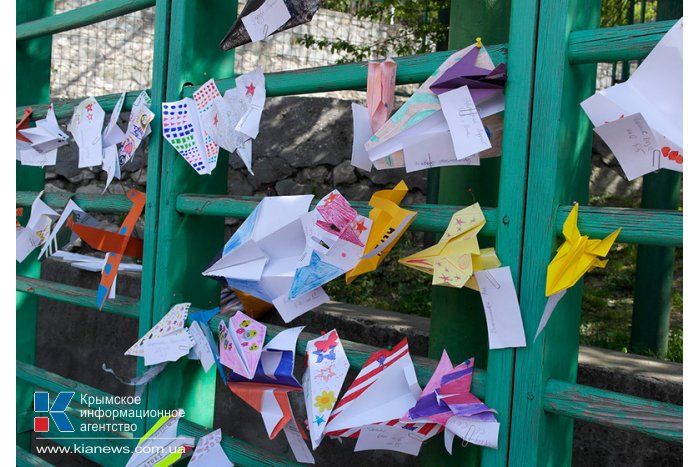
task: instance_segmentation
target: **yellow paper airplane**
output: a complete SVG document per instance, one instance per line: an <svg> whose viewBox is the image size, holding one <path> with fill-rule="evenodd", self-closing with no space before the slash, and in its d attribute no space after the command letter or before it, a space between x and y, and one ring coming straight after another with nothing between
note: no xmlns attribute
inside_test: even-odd
<svg viewBox="0 0 700 467"><path fill-rule="evenodd" d="M495 268L501 265L493 248L480 249L476 236L485 224L485 219L478 203L476 203L455 213L440 241L434 246L399 260L401 264L433 275L433 285L449 286L459 288L466 286L478 291L479 289L473 274L474 271Z"/></svg>
<svg viewBox="0 0 700 467"><path fill-rule="evenodd" d="M587 236L581 236L577 226L578 204L575 204L563 226L563 234L566 241L558 248L557 253L550 263L547 270L546 290L545 295L549 296L573 286L586 273L597 267L604 268L607 263L607 259L603 259L608 253L621 229L615 231L602 240L592 240Z"/></svg>
<svg viewBox="0 0 700 467"><path fill-rule="evenodd" d="M390 190L381 190L374 193L369 202L373 209L369 212L369 217L372 221L372 225L363 256L356 267L346 273L346 283L350 284L359 275L369 272L374 271L414 220L417 213L398 207L408 191L408 186L402 181Z"/></svg>

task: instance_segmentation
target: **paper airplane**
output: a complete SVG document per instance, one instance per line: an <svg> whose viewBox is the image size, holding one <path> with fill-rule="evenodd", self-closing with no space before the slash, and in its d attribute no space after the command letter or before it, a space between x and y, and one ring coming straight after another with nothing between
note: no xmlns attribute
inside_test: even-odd
<svg viewBox="0 0 700 467"><path fill-rule="evenodd" d="M306 351L307 368L302 380L306 405L308 423L312 447L315 450L321 442L329 417L338 398L350 365L336 330L332 331L318 338L308 341Z"/></svg>
<svg viewBox="0 0 700 467"><path fill-rule="evenodd" d="M575 285L585 273L597 268L604 268L608 262L605 258L621 230L620 227L602 240L596 239L592 240L587 236L582 236L577 226L578 203L575 203L563 226L563 234L565 241L559 247L555 256L550 263L547 269L547 280L545 294L549 299L535 337L537 337L544 328L556 305L567 289Z"/></svg>
<svg viewBox="0 0 700 467"><path fill-rule="evenodd" d="M683 172L683 19L681 18L664 36L638 67L627 81L598 92L580 104L595 127L594 131L604 140L618 160L627 178L631 180L660 169L666 169Z"/></svg>
<svg viewBox="0 0 700 467"><path fill-rule="evenodd" d="M322 0L248 0L236 21L225 35L220 44L221 49L225 51L253 41L258 41L273 34L310 21L322 4Z"/></svg>
<svg viewBox="0 0 700 467"><path fill-rule="evenodd" d="M61 131L55 116L53 106L50 104L47 110L46 118L36 121L36 126L32 128L28 127L28 118L31 113L31 109L18 124L17 128L17 132L19 136L17 140L17 158L23 165L34 166L39 166L56 165L57 149L67 144L69 139L68 135Z"/></svg>
<svg viewBox="0 0 700 467"><path fill-rule="evenodd" d="M97 306L101 310L108 296L123 256L142 257L143 241L131 237L137 221L145 206L146 194L134 189L127 191L127 197L133 204L117 233L109 232L78 223L72 218L67 219L66 225L90 246L100 251L111 253L102 272L102 278L98 287L97 296Z"/></svg>
<svg viewBox="0 0 700 467"><path fill-rule="evenodd" d="M437 244L424 250L399 260L401 264L433 275L433 285L447 286L460 288L465 286L479 291L476 281L473 277L473 271L496 268L501 265L493 248L480 249L477 238L477 233L482 229L486 222L479 204L475 204L461 210L454 214L444 234Z"/></svg>

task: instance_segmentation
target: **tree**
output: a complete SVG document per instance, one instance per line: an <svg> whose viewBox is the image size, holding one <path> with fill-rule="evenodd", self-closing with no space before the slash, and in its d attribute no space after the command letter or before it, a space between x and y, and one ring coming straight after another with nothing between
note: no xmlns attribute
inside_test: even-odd
<svg viewBox="0 0 700 467"><path fill-rule="evenodd" d="M449 0L387 0L383 1L369 0L325 0L323 7L329 9L353 14L357 19L396 25L397 29L385 39L373 43L353 44L343 39L319 39L307 33L296 41L309 48L316 47L342 55L338 63L345 63L389 56L398 56L432 52L440 48L440 45L446 43L448 30Z"/></svg>

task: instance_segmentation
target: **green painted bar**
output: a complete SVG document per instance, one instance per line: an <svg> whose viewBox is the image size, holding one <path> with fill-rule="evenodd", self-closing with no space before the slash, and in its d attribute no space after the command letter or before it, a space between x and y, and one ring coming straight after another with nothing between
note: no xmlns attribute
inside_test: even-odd
<svg viewBox="0 0 700 467"><path fill-rule="evenodd" d="M609 62L644 59L663 36L677 21L662 21L606 28L575 31L571 33L569 40L569 60L571 64L584 63Z"/></svg>
<svg viewBox="0 0 700 467"><path fill-rule="evenodd" d="M16 90L15 105L21 105L48 100L50 95L52 37L44 37L16 43ZM36 339L38 298L28 294L16 292L16 359L33 364L36 354ZM54 0L16 0L16 23L21 23L51 16L54 10ZM43 167L22 166L17 160L15 164L16 170L15 177L17 190L43 190L45 172ZM16 411L21 412L32 409L33 403L33 395L30 387L18 383L16 387ZM31 277L41 277L41 265L36 258L30 256L21 263L16 263L16 274ZM22 433L17 436L16 444L25 449L30 449L31 443L30 433ZM24 215L18 219L22 225L26 225L32 210L24 208Z"/></svg>
<svg viewBox="0 0 700 467"><path fill-rule="evenodd" d="M139 320L139 335L144 335L153 325L153 303L154 297L158 243L158 217L160 210L161 157L164 141L162 137L162 118L154 118L151 124L152 133L148 141L148 164L146 199L146 204L144 212L144 243L143 266L141 277L141 286ZM168 62L169 52L171 0L157 0L155 13L153 62L152 69L151 107L157 116L165 98L168 72ZM143 359L137 359L137 375L141 375L146 369ZM147 419L142 419L139 433L144 433L147 429ZM144 400L148 399L148 389L144 394Z"/></svg>
<svg viewBox="0 0 700 467"><path fill-rule="evenodd" d="M186 194L178 195L176 210L182 214L189 214L207 216L220 216L242 218L247 217L259 202L260 198L247 197L213 196ZM462 207L456 206L432 205L414 205L408 204L401 206L406 209L419 212L416 219L410 227L411 230L443 233L446 228L453 214ZM483 208L487 223L481 233L486 236L495 234L494 226L497 214L493 208ZM351 205L362 215L367 215L371 209L366 202L350 201ZM318 201L314 200L311 206L315 206Z"/></svg>
<svg viewBox="0 0 700 467"><path fill-rule="evenodd" d="M19 467L52 467L53 465L23 449L16 445L16 465Z"/></svg>
<svg viewBox="0 0 700 467"><path fill-rule="evenodd" d="M367 61L348 64L303 69L294 71L265 74L267 97L344 90L362 90L366 89L367 71ZM396 85L401 84L421 83L427 79L443 61L456 51L455 50L418 55L393 58L397 63ZM494 62L498 64L505 61L507 53L507 45L503 44L487 47ZM235 87L235 77L215 81L219 90L222 94L227 90ZM199 86L190 85L184 88L184 95L190 97Z"/></svg>
<svg viewBox="0 0 700 467"><path fill-rule="evenodd" d="M96 290L92 290L45 280L26 277L21 276L17 276L16 283L16 291L23 292L37 297L41 297L92 309L96 309ZM127 297L117 295L115 299L106 301L103 311L130 317L134 318L138 318L139 314L139 300Z"/></svg>
<svg viewBox="0 0 700 467"><path fill-rule="evenodd" d="M54 103L54 113L58 119L70 118L73 114L74 109L84 98L65 101ZM37 120L45 117L48 107L46 100L41 100L42 104L20 106L16 107L16 121L18 121L23 117L25 109L31 107L33 111L30 120ZM122 93L118 93L94 97L105 112L111 112ZM126 95L122 111L130 111L135 100L142 91L129 91Z"/></svg>
<svg viewBox="0 0 700 467"><path fill-rule="evenodd" d="M140 324L141 333L157 323L169 310L169 304L188 301L203 307L215 306L219 303L220 285L200 273L224 244L224 218L181 216L175 209L176 196L184 192L225 195L227 188L228 153L219 151L217 168L211 175L199 176L170 144L162 144L159 153L160 171L148 174L160 178L160 186L155 187L158 206L157 219L149 218L157 227L150 239L157 244L150 304L142 309ZM234 68L234 52L224 53L218 48L222 33L235 21L236 9L229 0L178 0L170 2L167 47L164 101L180 100L185 84L230 77ZM198 363L184 360L170 365L147 387L147 402L150 409L184 408L187 419L206 427L212 427L214 415L216 372L203 373ZM154 130L154 137L161 138L160 131ZM162 5L159 1L156 10Z"/></svg>
<svg viewBox="0 0 700 467"><path fill-rule="evenodd" d="M520 290L522 286L520 282L522 263L527 260L522 257L525 216L526 183L529 160L529 143L532 131L532 103L535 78L535 54L537 43L537 21L539 12L529 0L511 0L509 35L504 40L509 40L508 73L501 158L499 180L498 214L495 220L496 230L495 248L502 263L510 267L516 291ZM515 349L489 349L486 384L487 388L485 402L490 407L498 407L498 420L504 433L499 433L499 450L482 449L482 466L509 465L509 452L507 447L517 428L512 425L512 414L515 356Z"/></svg>
<svg viewBox="0 0 700 467"><path fill-rule="evenodd" d="M16 365L16 377L21 380L25 381L47 391L55 393L66 391L76 392L77 396L73 401L73 405L80 405L80 395L98 398L112 397L112 395L103 391L87 385L23 362L17 360ZM126 409L134 409L138 407L131 405L127 406L123 405L103 404L93 404L82 406L91 409L113 410ZM130 417L118 419L132 423L136 423L140 418Z"/></svg>
<svg viewBox="0 0 700 467"><path fill-rule="evenodd" d="M133 204L125 195L97 194L48 193L44 193L42 200L54 209L63 209L66 205L69 199L72 199L78 206L87 211L110 213L128 213ZM31 191L18 191L16 194L16 205L19 206L29 207L39 194L39 192Z"/></svg>
<svg viewBox="0 0 700 467"><path fill-rule="evenodd" d="M637 25L573 32L569 43L571 63L598 62L644 58L663 35L673 25L673 20ZM268 97L354 89L359 90L366 89L366 62L340 65L266 74L266 88ZM454 50L422 55L395 58L398 64L397 75L397 84L422 83ZM73 108L83 99L77 99L55 105L54 110L58 118L66 118L72 116ZM486 46L495 63L505 62L508 51L506 45ZM96 97L102 108L107 112L111 111L120 94L112 94ZM226 90L235 87L235 78L217 80L217 85L222 93ZM36 119L45 117L47 104L31 105L34 111L32 118ZM132 91L127 94L123 109L129 110L135 99L141 91ZM190 97L199 86L189 85L184 88L184 95ZM21 118L27 106L16 107L16 122ZM630 39L628 32L634 34ZM606 32L601 38L601 31Z"/></svg>
<svg viewBox="0 0 700 467"><path fill-rule="evenodd" d="M552 379L545 384L544 407L547 412L624 430L640 432L656 438L683 443L683 407L672 404L654 401L604 390Z"/></svg>
<svg viewBox="0 0 700 467"><path fill-rule="evenodd" d="M630 350L643 354L650 352L660 357L665 357L668 350L668 337L672 304L674 275L674 265L676 257L674 248L642 245L638 248L635 278L633 310ZM641 208L646 209L664 209L675 210L679 208L681 193L682 173L666 170L662 170L655 173L646 174L643 178ZM659 0L657 19L665 19L683 17L683 0Z"/></svg>
<svg viewBox="0 0 700 467"><path fill-rule="evenodd" d="M155 5L155 0L103 0L98 2L55 15L17 25L16 30L16 40L18 41L45 36L82 27L138 11Z"/></svg>
<svg viewBox="0 0 700 467"><path fill-rule="evenodd" d="M578 223L581 233L596 238L603 238L619 227L623 229L618 238L618 242L682 247L683 240L682 230L683 216L681 211L646 210L626 208L580 206ZM246 218L253 210L261 198L249 197L215 196L188 194L178 195L176 205L177 211L184 214ZM446 228L452 215L462 207L456 206L428 205L401 205L407 209L417 211L417 217L411 226L410 230L442 233ZM487 222L481 233L485 236L493 236L502 220L495 208L482 208ZM559 206L555 219L557 232L561 237L561 230L572 206ZM365 216L370 210L365 202L350 201L352 206ZM510 215L507 223L513 222Z"/></svg>
<svg viewBox="0 0 700 467"><path fill-rule="evenodd" d="M236 465L247 466L272 466L276 467L291 466L298 466L302 465L286 457L272 453L264 448L258 447L239 440L230 436L222 435L221 445L230 461ZM178 435L191 436L196 438L197 440L211 431L187 420L180 420L178 427Z"/></svg>
<svg viewBox="0 0 700 467"><path fill-rule="evenodd" d="M475 358L475 367L487 368L489 356L486 319L480 294L467 288L433 287L431 293L431 313L428 355L437 360L445 350L450 355L463 355ZM450 4L450 23L448 45L449 49L458 50L473 44L479 36L490 55L490 44L508 43L512 10L510 0L453 0ZM499 206L499 177L501 173L501 157L488 159L483 159L478 167L458 166L439 168L438 204L464 206L479 202L481 206ZM461 465L507 465L507 452L503 451L490 456L489 461L482 457L486 450L473 445L464 447L459 442L454 444L452 457L447 453L442 440L436 438L426 443L421 453L421 462L430 465L443 465L447 463L455 463ZM510 406L512 363L507 356L494 365L507 376L489 393L490 401L505 419L504 431L498 433L500 441L506 444L510 435L507 431ZM514 198L524 183L524 168L522 175L513 180ZM478 240L481 248L494 246L495 239L482 237ZM516 240L517 256L506 259L506 263L519 257L520 242ZM508 121L509 130L524 122ZM508 91L512 106L515 101ZM528 97L529 88L522 97ZM514 73L509 70L509 80Z"/></svg>
<svg viewBox="0 0 700 467"><path fill-rule="evenodd" d="M683 215L681 211L624 208L579 206L578 226L582 234L602 239L617 228L623 228L616 242L648 245L671 246L683 247ZM557 211L556 220L556 228L560 237L563 224L572 207L568 206L560 206Z"/></svg>
<svg viewBox="0 0 700 467"><path fill-rule="evenodd" d="M569 204L576 200L587 205L591 157L591 136L590 125L580 107L580 102L595 92L596 64L571 65L567 47L572 31L591 29L599 25L600 0L540 0L535 60L536 72L534 83L531 131L527 180L525 224L519 298L525 333L528 338L527 347L516 349L509 461L509 465L546 466L572 465L573 423L572 418L545 413L544 386L550 378L572 382L576 382L582 289L581 284L570 288L558 305L542 334L534 339L547 299L544 294L547 268L559 243L560 228L555 224L559 206Z"/></svg>

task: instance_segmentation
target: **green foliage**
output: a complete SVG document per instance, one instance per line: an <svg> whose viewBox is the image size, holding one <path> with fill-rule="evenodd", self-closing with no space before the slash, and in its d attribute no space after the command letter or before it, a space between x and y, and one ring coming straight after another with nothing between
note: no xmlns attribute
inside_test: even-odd
<svg viewBox="0 0 700 467"><path fill-rule="evenodd" d="M400 56L424 53L441 50L440 45L446 43L448 37L450 0L325 0L323 8L351 14L358 19L376 23L393 24L397 26L396 30L385 39L374 42L355 44L341 38L323 39L307 34L295 40L308 48L316 48L330 51L341 55L338 64L373 59L379 59L389 56ZM629 24L630 3L634 1L634 23L642 22L642 2L638 0L602 0L601 11L601 28ZM654 21L656 15L657 1L650 0L645 3L644 22Z"/></svg>
<svg viewBox="0 0 700 467"><path fill-rule="evenodd" d="M376 271L360 276L349 287L345 282L345 276L341 276L328 284L324 287L332 300L369 307L423 316L430 316L431 304L431 276L399 264L398 259L423 249L422 240L422 235L410 232L401 239Z"/></svg>
<svg viewBox="0 0 700 467"><path fill-rule="evenodd" d="M595 269L584 276L580 344L611 349L627 353L630 345L637 249L635 245L616 243L608 256L610 260L605 269ZM668 350L665 360L682 363L683 343L682 318L683 307L682 298L682 268L683 262L682 249L677 249L674 276ZM607 196L591 199L591 205L608 205L630 207L638 207L640 200L622 199ZM659 357L647 352L646 355Z"/></svg>
<svg viewBox="0 0 700 467"><path fill-rule="evenodd" d="M307 33L296 41L308 48L316 47L342 55L337 63L345 63L389 56L399 56L433 52L438 44L446 41L448 28L445 13L441 17L440 12L449 8L449 0L386 0L382 2L363 0L356 1L340 0L332 0L324 2L325 8L353 14L357 19L388 24L394 24L398 27L387 38L371 43L355 44L343 39L320 39Z"/></svg>

